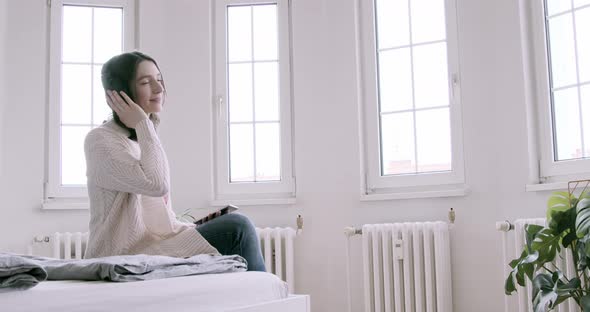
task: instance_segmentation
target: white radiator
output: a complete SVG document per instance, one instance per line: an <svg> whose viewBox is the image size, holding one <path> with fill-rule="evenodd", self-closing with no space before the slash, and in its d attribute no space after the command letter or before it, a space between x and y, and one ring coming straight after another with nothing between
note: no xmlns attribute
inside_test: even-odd
<svg viewBox="0 0 590 312"><path fill-rule="evenodd" d="M276 275L284 281L288 283L290 293L294 293L294 282L295 278L294 271L294 248L293 243L296 236L296 231L290 227L282 228L277 227L275 228L256 228L256 231L259 238L267 272L270 272Z"/></svg>
<svg viewBox="0 0 590 312"><path fill-rule="evenodd" d="M528 224L533 224L545 226L546 220L543 218L535 218L531 219L516 219L512 225L507 221L496 222L496 229L501 232L502 236L503 254L502 262L503 274L503 282L507 277L511 270L509 262L516 258L520 257L526 243L525 236L526 236L525 227ZM504 307L504 312L526 312L533 311L532 300L531 296L532 288L530 281L526 280L526 289L515 283L517 287L517 293L510 296L505 296ZM554 263L566 276L573 276L575 272L571 253L569 249L567 251L563 249ZM559 305L556 311L561 312L579 312L580 310L573 299L568 299L566 302Z"/></svg>
<svg viewBox="0 0 590 312"><path fill-rule="evenodd" d="M273 273L283 280L288 283L290 293L294 293L294 248L293 243L296 236L296 232L293 228L287 227L280 228L256 228L256 230L260 243L267 271ZM88 232L67 232L61 233L57 232L50 236L38 236L33 239L33 243L28 247L28 253L31 254L62 259L82 259L84 256L88 239Z"/></svg>
<svg viewBox="0 0 590 312"><path fill-rule="evenodd" d="M84 256L88 239L88 232L62 232L64 233L57 232L49 236L40 235L33 238L32 242L28 247L28 254L33 255L49 257L61 259L82 259Z"/></svg>
<svg viewBox="0 0 590 312"><path fill-rule="evenodd" d="M417 222L415 223L369 224L362 226L362 245L364 284L365 312L395 311L404 312L425 311L452 312L452 295L451 264L449 226L444 222Z"/></svg>

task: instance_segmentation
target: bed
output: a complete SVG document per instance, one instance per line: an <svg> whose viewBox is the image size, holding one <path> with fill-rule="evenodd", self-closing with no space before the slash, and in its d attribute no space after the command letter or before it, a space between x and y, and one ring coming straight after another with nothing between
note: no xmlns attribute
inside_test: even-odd
<svg viewBox="0 0 590 312"><path fill-rule="evenodd" d="M289 295L287 284L273 274L264 272L239 272L237 273L211 274L179 277L135 282L120 283L97 281L45 281L30 290L0 293L0 311L58 311L63 312L86 311L117 311L172 312L181 311L202 312L206 311L259 312L279 311L284 312L310 312L309 295Z"/></svg>

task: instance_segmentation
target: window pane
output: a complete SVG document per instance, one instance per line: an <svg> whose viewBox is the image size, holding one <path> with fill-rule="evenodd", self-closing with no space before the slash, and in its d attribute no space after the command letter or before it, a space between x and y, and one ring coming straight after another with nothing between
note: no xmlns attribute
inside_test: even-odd
<svg viewBox="0 0 590 312"><path fill-rule="evenodd" d="M590 0L574 0L574 7L576 8L581 6L588 5L590 4ZM555 1L557 0L552 0ZM566 2L565 0L564 2Z"/></svg>
<svg viewBox="0 0 590 312"><path fill-rule="evenodd" d="M279 120L279 82L278 63L274 62L270 63L258 63L254 65L255 81L255 114L256 121L275 121Z"/></svg>
<svg viewBox="0 0 590 312"><path fill-rule="evenodd" d="M413 105L412 102L412 84L411 67L410 48L404 48L379 52L378 56L379 84L379 92L381 112L393 111L411 109Z"/></svg>
<svg viewBox="0 0 590 312"><path fill-rule="evenodd" d="M94 8L94 63L104 63L113 56L120 54L122 52L123 12L122 8Z"/></svg>
<svg viewBox="0 0 590 312"><path fill-rule="evenodd" d="M240 64L230 64L228 76L229 84L229 112L230 122L249 121L253 121L252 86L252 63L242 63Z"/></svg>
<svg viewBox="0 0 590 312"><path fill-rule="evenodd" d="M277 8L277 7L274 3L273 5L258 5L253 7L253 14L254 18L253 22L254 36L253 35L254 43L254 60L277 60L278 40Z"/></svg>
<svg viewBox="0 0 590 312"><path fill-rule="evenodd" d="M578 65L580 82L586 82L590 81L590 8L586 8L576 12L576 34L578 54Z"/></svg>
<svg viewBox="0 0 590 312"><path fill-rule="evenodd" d="M416 112L416 130L417 144L418 172L448 171L451 170L451 142L449 108L438 109L419 111Z"/></svg>
<svg viewBox="0 0 590 312"><path fill-rule="evenodd" d="M571 14L564 14L549 20L550 51L552 82L553 88L556 88L576 83L576 73L574 47L573 27Z"/></svg>
<svg viewBox="0 0 590 312"><path fill-rule="evenodd" d="M63 50L62 52L63 62L90 62L91 60L92 17L92 8L88 7L70 6L63 6Z"/></svg>
<svg viewBox="0 0 590 312"><path fill-rule="evenodd" d="M413 115L410 111L409 113L399 113L382 115L381 122L381 141L382 163L382 175L400 174L409 173L415 173L416 167L415 159L414 140Z"/></svg>
<svg viewBox="0 0 590 312"><path fill-rule="evenodd" d="M414 47L413 56L415 92L415 104L416 108L420 108L445 105L449 105L449 92L447 60L446 43L437 43L433 44L423 45Z"/></svg>
<svg viewBox="0 0 590 312"><path fill-rule="evenodd" d="M93 68L93 89L93 124L99 125L110 118L112 114L112 110L111 110L106 102L105 92L102 86L101 77L101 70L102 66L95 65Z"/></svg>
<svg viewBox="0 0 590 312"><path fill-rule="evenodd" d="M410 40L408 2L407 0L376 0L377 29L378 49L383 49L410 44Z"/></svg>
<svg viewBox="0 0 590 312"><path fill-rule="evenodd" d="M280 124L278 123L265 123L256 125L256 181L279 181L281 177L280 172Z"/></svg>
<svg viewBox="0 0 590 312"><path fill-rule="evenodd" d="M410 0L412 23L412 43L418 43L439 40L444 40L446 37L445 12L445 7L444 0Z"/></svg>
<svg viewBox="0 0 590 312"><path fill-rule="evenodd" d="M84 152L84 140L87 134L90 130L90 127L79 127L62 126L61 129L62 133L61 134L62 139L61 144L61 173L62 185L84 185L87 183L86 172L86 162Z"/></svg>
<svg viewBox="0 0 590 312"><path fill-rule="evenodd" d="M564 160L578 158L582 156L581 147L580 114L579 110L577 88L570 88L554 92L554 97L555 133L554 135L556 139L555 145L556 153L556 160Z"/></svg>
<svg viewBox="0 0 590 312"><path fill-rule="evenodd" d="M590 157L590 85L586 85L581 87L581 98L583 118L584 148L584 157Z"/></svg>
<svg viewBox="0 0 590 312"><path fill-rule="evenodd" d="M254 148L253 144L254 140L253 135L253 124L234 124L230 126L230 182L237 182L254 181Z"/></svg>
<svg viewBox="0 0 590 312"><path fill-rule="evenodd" d="M241 61L252 61L252 35L251 6L230 6L228 9L228 26L228 57L230 62Z"/></svg>
<svg viewBox="0 0 590 312"><path fill-rule="evenodd" d="M571 9L571 1L567 0L546 0L547 14L548 15L553 15L557 13L563 12Z"/></svg>
<svg viewBox="0 0 590 312"><path fill-rule="evenodd" d="M62 115L62 124L88 124L92 121L90 120L91 98L91 65L74 65L64 64L62 67L62 107L61 111Z"/></svg>

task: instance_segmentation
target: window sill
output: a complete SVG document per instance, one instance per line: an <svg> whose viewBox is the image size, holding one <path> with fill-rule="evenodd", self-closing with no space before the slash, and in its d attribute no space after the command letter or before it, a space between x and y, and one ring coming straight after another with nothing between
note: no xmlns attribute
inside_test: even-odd
<svg viewBox="0 0 590 312"><path fill-rule="evenodd" d="M287 198L280 198L258 199L221 199L211 200L210 203L211 206L226 206L231 204L238 206L247 206L270 205L291 205L296 203L296 198L292 197Z"/></svg>
<svg viewBox="0 0 590 312"><path fill-rule="evenodd" d="M568 182L555 182L551 183L528 184L525 187L526 191L529 192L552 191L563 190L567 190L568 188Z"/></svg>
<svg viewBox="0 0 590 312"><path fill-rule="evenodd" d="M360 198L361 201L383 201L390 200L407 199L430 198L451 197L466 196L469 192L469 188L465 185L459 187L450 189L443 190L423 191L414 191L402 192L375 194L362 194Z"/></svg>
<svg viewBox="0 0 590 312"><path fill-rule="evenodd" d="M42 206L42 210L89 210L89 201L86 199L71 199L59 198L57 199L47 199L43 202Z"/></svg>

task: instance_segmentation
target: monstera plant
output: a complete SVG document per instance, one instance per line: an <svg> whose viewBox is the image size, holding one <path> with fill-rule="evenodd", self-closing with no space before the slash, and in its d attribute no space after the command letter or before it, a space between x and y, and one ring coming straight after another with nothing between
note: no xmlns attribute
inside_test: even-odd
<svg viewBox="0 0 590 312"><path fill-rule="evenodd" d="M532 299L535 312L548 311L554 309L568 298L572 298L582 310L590 312L590 192L585 192L590 181L583 181L587 185L577 198L569 187L567 192L554 192L548 202L546 227L530 224L525 227L526 233L526 243L519 258L512 260L509 265L512 269L505 283L505 293L509 295L517 291L515 282L521 286L525 286L525 280L532 282ZM570 249L575 269L575 274L567 276L554 265L554 260L559 257L561 249Z"/></svg>

